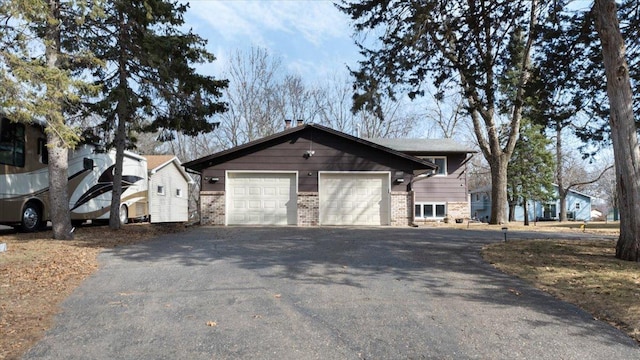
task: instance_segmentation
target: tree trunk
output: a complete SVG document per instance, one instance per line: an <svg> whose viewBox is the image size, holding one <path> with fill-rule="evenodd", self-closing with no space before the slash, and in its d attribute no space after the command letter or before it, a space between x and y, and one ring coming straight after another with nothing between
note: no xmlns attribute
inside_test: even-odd
<svg viewBox="0 0 640 360"><path fill-rule="evenodd" d="M515 221L515 212L516 204L512 202L509 203L508 216L508 221L511 222Z"/></svg>
<svg viewBox="0 0 640 360"><path fill-rule="evenodd" d="M562 221L567 221L567 204L566 200L569 190L564 188L558 184L559 210L560 210L559 215L559 221L564 222Z"/></svg>
<svg viewBox="0 0 640 360"><path fill-rule="evenodd" d="M502 224L507 222L507 214L506 210L508 201L507 190L507 173L508 157L504 156L495 156L490 163L491 176L492 182L492 188L491 217L489 223L492 224Z"/></svg>
<svg viewBox="0 0 640 360"><path fill-rule="evenodd" d="M65 126L62 115L62 100L58 93L60 89L49 86L47 90L47 100L52 106L48 111L47 119L48 123L47 136L49 156L49 210L52 223L53 237L57 239L73 239L70 216L68 192L68 149L60 137L58 129ZM59 66L60 48L60 35L57 21L60 16L60 0L50 0L48 4L49 8L49 15L46 27L45 44L45 53L47 68L53 71L57 70Z"/></svg>
<svg viewBox="0 0 640 360"><path fill-rule="evenodd" d="M122 188L122 180L124 153L126 138L126 123L130 116L127 73L127 62L126 64L127 55L125 50L122 46L121 51L118 72L119 89L117 107L117 127L115 135L116 159L113 177L113 184L109 224L110 228L114 230L120 229L122 224L120 220L120 212ZM127 43L125 37L127 25L125 17L121 12L120 19L119 44Z"/></svg>
<svg viewBox="0 0 640 360"><path fill-rule="evenodd" d="M122 185L123 163L126 138L126 125L125 127L126 110L122 110L121 108L126 108L125 101L120 100L118 104L118 124L115 136L116 154L116 159L113 174L113 180L112 199L111 200L109 225L111 229L116 230L121 228L122 224L120 220L120 212L122 189Z"/></svg>
<svg viewBox="0 0 640 360"><path fill-rule="evenodd" d="M525 198L524 200L523 198L524 216L524 226L529 226L529 222L528 205L528 200Z"/></svg>
<svg viewBox="0 0 640 360"><path fill-rule="evenodd" d="M607 81L607 93L609 98L611 135L613 144L620 215L620 234L616 248L616 257L624 260L635 261L640 261L640 217L636 216L640 211L640 152L634 119L632 93L627 62L625 58L625 46L619 27L616 4L614 0L594 0L593 11L596 17L596 26L602 45L603 58Z"/></svg>
<svg viewBox="0 0 640 360"><path fill-rule="evenodd" d="M567 220L566 205L566 195L568 191L565 191L564 185L563 160L562 133L562 124L558 119L556 122L556 180L558 188L558 196L560 200L560 212L559 214L561 222Z"/></svg>
<svg viewBox="0 0 640 360"><path fill-rule="evenodd" d="M62 144L60 139L54 131L47 131L47 137L49 157L48 172L49 170L49 208L54 240L57 239L65 240L73 238L70 216L68 190L68 149Z"/></svg>

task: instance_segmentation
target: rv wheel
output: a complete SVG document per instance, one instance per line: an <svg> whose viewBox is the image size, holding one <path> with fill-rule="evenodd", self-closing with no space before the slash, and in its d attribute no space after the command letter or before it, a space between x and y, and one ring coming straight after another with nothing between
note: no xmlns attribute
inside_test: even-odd
<svg viewBox="0 0 640 360"><path fill-rule="evenodd" d="M128 222L128 209L126 205L122 204L120 208L119 213L120 221L121 225L127 224Z"/></svg>
<svg viewBox="0 0 640 360"><path fill-rule="evenodd" d="M28 202L23 210L21 224L20 229L25 232L34 232L39 231L41 227L42 217L40 209L38 205L33 202Z"/></svg>

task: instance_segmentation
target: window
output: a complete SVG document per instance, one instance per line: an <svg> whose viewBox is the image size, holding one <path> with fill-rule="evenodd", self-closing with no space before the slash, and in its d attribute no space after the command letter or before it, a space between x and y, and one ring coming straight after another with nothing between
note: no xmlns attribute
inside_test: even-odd
<svg viewBox="0 0 640 360"><path fill-rule="evenodd" d="M576 210L579 210L581 208L581 204L580 202L576 202L575 207Z"/></svg>
<svg viewBox="0 0 640 360"><path fill-rule="evenodd" d="M176 189L176 197L182 197L182 189Z"/></svg>
<svg viewBox="0 0 640 360"><path fill-rule="evenodd" d="M447 175L447 164L446 157L424 157L423 159L431 162L437 165L438 169L435 175Z"/></svg>
<svg viewBox="0 0 640 360"><path fill-rule="evenodd" d="M23 124L12 122L8 118L3 118L0 123L0 163L20 167L25 167L25 125Z"/></svg>
<svg viewBox="0 0 640 360"><path fill-rule="evenodd" d="M158 185L157 188L157 194L160 195L165 195L165 191L164 186L160 185Z"/></svg>
<svg viewBox="0 0 640 360"><path fill-rule="evenodd" d="M442 219L446 217L446 204L442 203L419 203L415 205L415 219L421 218L426 219Z"/></svg>
<svg viewBox="0 0 640 360"><path fill-rule="evenodd" d="M38 138L38 153L40 156L40 160L42 164L48 164L48 148L46 145L46 139L42 138Z"/></svg>

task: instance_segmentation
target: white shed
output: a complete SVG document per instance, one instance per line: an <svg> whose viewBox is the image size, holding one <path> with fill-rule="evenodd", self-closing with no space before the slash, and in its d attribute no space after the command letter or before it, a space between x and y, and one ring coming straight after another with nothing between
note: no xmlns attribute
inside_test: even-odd
<svg viewBox="0 0 640 360"><path fill-rule="evenodd" d="M146 155L149 172L149 210L151 223L174 222L184 222L188 221L189 186L193 184L193 180L185 171L177 157L173 155Z"/></svg>

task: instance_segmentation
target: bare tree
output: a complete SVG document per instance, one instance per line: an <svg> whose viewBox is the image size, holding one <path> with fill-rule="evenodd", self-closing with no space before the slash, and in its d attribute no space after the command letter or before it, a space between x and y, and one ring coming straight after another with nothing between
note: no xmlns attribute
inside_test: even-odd
<svg viewBox="0 0 640 360"><path fill-rule="evenodd" d="M361 137L376 138L393 138L406 137L413 132L420 117L415 113L408 112L402 102L385 99L381 104L382 119L375 113L364 108L354 113L352 109L353 103L352 99L353 89L350 80L346 79L335 78L317 89L314 93L318 122L337 130Z"/></svg>
<svg viewBox="0 0 640 360"><path fill-rule="evenodd" d="M270 135L283 129L285 119L302 120L308 122L313 121L317 113L314 90L308 87L300 76L288 73L282 69L280 58L271 56L267 50L255 47L246 52L237 51L227 65L227 76L231 82L225 93L225 99L229 105L229 111L220 117L219 142L224 148L236 146L246 142Z"/></svg>
<svg viewBox="0 0 640 360"><path fill-rule="evenodd" d="M460 125L468 115L464 108L464 102L459 93L453 93L448 95L431 94L432 104L427 110L425 117L430 123L430 129L440 136L447 138L453 138L459 131Z"/></svg>

